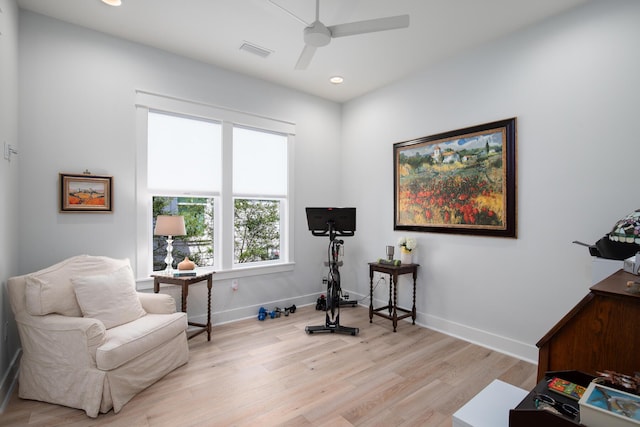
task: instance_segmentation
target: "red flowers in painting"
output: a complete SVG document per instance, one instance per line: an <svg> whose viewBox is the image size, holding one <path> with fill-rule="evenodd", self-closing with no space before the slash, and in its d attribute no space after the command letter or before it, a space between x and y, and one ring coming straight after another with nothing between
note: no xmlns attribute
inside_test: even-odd
<svg viewBox="0 0 640 427"><path fill-rule="evenodd" d="M449 173L442 173L428 179L417 174L401 181L400 190L398 196L399 208L401 222L419 225L439 224L448 225L468 225L501 226L503 207L501 180L499 176L486 177L482 177L478 174L469 174L465 175Z"/></svg>

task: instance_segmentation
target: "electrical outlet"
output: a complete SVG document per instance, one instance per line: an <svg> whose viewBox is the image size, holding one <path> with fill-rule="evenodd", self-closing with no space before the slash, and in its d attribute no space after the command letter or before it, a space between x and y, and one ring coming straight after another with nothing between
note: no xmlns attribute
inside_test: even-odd
<svg viewBox="0 0 640 427"><path fill-rule="evenodd" d="M233 279L232 282L231 287L233 291L237 291L239 286L238 280L237 279Z"/></svg>
<svg viewBox="0 0 640 427"><path fill-rule="evenodd" d="M16 154L17 156L18 152L13 145L9 144L5 141L4 144L4 159L8 161L11 161L11 156Z"/></svg>

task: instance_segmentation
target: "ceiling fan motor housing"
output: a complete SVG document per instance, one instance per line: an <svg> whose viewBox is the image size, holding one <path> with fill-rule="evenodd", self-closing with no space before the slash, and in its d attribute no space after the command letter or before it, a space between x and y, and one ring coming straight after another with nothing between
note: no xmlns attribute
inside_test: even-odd
<svg viewBox="0 0 640 427"><path fill-rule="evenodd" d="M315 21L311 26L304 28L304 40L306 44L311 46L320 47L328 45L331 39L331 32L325 25L318 21Z"/></svg>

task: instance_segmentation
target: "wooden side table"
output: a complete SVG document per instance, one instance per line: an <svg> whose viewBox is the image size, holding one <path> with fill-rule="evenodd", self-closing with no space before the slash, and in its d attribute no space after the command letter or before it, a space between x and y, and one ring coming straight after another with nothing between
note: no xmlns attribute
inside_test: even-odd
<svg viewBox="0 0 640 427"><path fill-rule="evenodd" d="M195 276L181 276L175 277L160 273L151 275L154 279L154 293L158 293L161 283L181 286L181 311L187 314L187 307L188 287L193 284L205 281L207 281L208 296L207 315L207 323L205 324L188 321L188 325L203 328L187 337L190 339L206 331L207 333L207 341L210 341L211 337L212 324L211 323L211 298L212 280L213 272L206 273L199 273Z"/></svg>
<svg viewBox="0 0 640 427"><path fill-rule="evenodd" d="M410 317L412 318L412 322L415 326L416 312L416 289L417 269L420 264L402 264L398 266L374 262L369 263L370 283L370 301L369 314L370 322L372 324L373 314L393 321L393 331L396 332L398 320ZM377 308L373 308L373 278L376 271L381 273L388 274L390 278L389 289L389 300L388 305ZM397 306L397 288L398 276L404 274L412 273L413 283L413 303L411 311ZM398 316L398 311L405 313ZM388 314L382 311L388 310Z"/></svg>

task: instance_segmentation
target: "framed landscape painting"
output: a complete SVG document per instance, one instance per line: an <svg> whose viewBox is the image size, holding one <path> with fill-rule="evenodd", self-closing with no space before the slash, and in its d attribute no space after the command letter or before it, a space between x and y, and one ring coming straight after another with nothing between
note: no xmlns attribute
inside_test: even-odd
<svg viewBox="0 0 640 427"><path fill-rule="evenodd" d="M59 173L60 191L60 212L112 212L112 177L86 174L67 174Z"/></svg>
<svg viewBox="0 0 640 427"><path fill-rule="evenodd" d="M515 238L517 234L516 229L516 117L393 144L394 170L394 230L402 230L493 236Z"/></svg>

